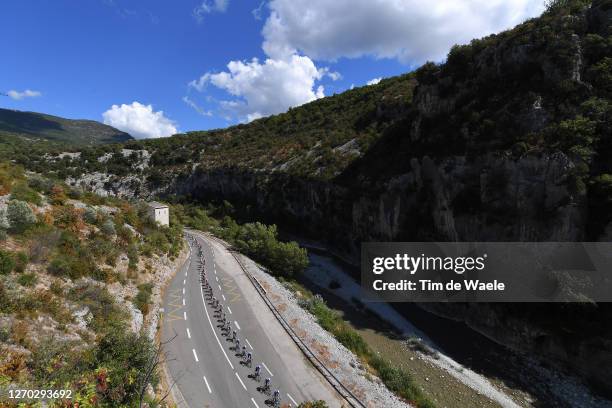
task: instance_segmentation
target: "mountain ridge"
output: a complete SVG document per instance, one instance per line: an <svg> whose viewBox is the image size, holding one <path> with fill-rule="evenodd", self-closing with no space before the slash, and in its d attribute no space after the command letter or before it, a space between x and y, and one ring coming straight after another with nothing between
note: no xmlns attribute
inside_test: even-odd
<svg viewBox="0 0 612 408"><path fill-rule="evenodd" d="M23 111L0 108L0 132L6 132L47 141L78 145L91 145L103 143L110 143L123 142L134 139L130 135L112 127L93 120L81 119L69 119L37 112Z"/></svg>

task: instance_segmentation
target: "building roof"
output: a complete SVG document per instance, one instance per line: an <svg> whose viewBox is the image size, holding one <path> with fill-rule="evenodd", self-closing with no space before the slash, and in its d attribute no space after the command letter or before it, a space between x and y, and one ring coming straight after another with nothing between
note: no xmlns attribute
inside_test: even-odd
<svg viewBox="0 0 612 408"><path fill-rule="evenodd" d="M150 205L149 206L155 209L164 208L168 208L168 205L159 202L153 201L146 204Z"/></svg>

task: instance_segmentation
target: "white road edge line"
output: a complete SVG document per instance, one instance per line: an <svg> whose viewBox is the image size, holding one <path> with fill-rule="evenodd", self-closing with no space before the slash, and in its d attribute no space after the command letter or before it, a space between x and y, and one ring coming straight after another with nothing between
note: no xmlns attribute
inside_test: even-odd
<svg viewBox="0 0 612 408"><path fill-rule="evenodd" d="M272 372L270 370L263 361L262 364L265 369L266 369L271 376L274 376Z"/></svg>
<svg viewBox="0 0 612 408"><path fill-rule="evenodd" d="M237 372L235 372L235 374L237 378L246 392L247 389L244 383L241 379Z"/></svg>
<svg viewBox="0 0 612 408"><path fill-rule="evenodd" d="M227 306L227 308L230 314L233 314L231 309L230 306ZM225 301L225 298L224 299Z"/></svg>
<svg viewBox="0 0 612 408"><path fill-rule="evenodd" d="M253 346L252 346L248 340L248 339L245 338L245 340L248 345L251 349L252 350L254 350Z"/></svg>
<svg viewBox="0 0 612 408"><path fill-rule="evenodd" d="M226 301L226 299L224 295L223 294L221 295L224 301Z"/></svg>
<svg viewBox="0 0 612 408"><path fill-rule="evenodd" d="M238 330L242 330L241 329L237 321L234 321L235 324L238 329Z"/></svg>
<svg viewBox="0 0 612 408"><path fill-rule="evenodd" d="M186 328L187 336L190 340L191 336L189 328Z"/></svg>
<svg viewBox="0 0 612 408"><path fill-rule="evenodd" d="M234 369L233 365L230 360L217 335L216 333L208 312L207 310L202 287L200 285L201 292L201 296L204 309L212 331L217 341L217 342L225 357L232 370Z"/></svg>
<svg viewBox="0 0 612 408"><path fill-rule="evenodd" d="M297 408L298 404L291 395L287 393L288 398L289 398Z"/></svg>
<svg viewBox="0 0 612 408"><path fill-rule="evenodd" d="M251 397L251 401L252 401L256 408L259 408L258 404L256 402L253 397Z"/></svg>
<svg viewBox="0 0 612 408"><path fill-rule="evenodd" d="M206 376L203 376L203 378L205 382L207 388L209 392L209 394L212 394L212 391L207 380Z"/></svg>
<svg viewBox="0 0 612 408"><path fill-rule="evenodd" d="M198 355L197 357L196 350L194 349L192 349L194 357L196 362L199 362Z"/></svg>

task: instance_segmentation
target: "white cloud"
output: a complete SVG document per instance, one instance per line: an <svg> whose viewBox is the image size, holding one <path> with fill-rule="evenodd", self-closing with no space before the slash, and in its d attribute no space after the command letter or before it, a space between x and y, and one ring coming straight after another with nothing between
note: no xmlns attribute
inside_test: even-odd
<svg viewBox="0 0 612 408"><path fill-rule="evenodd" d="M193 10L193 16L198 22L202 22L205 15L215 12L224 13L227 9L229 4L229 0L205 0Z"/></svg>
<svg viewBox="0 0 612 408"><path fill-rule="evenodd" d="M378 84L381 80L382 78L380 77L376 77L378 78L374 78L368 81L367 81L366 85L374 85Z"/></svg>
<svg viewBox="0 0 612 408"><path fill-rule="evenodd" d="M144 105L135 101L130 105L126 104L118 105L113 105L110 109L103 113L104 123L126 132L130 134L137 139L165 137L177 133L177 128L174 122L164 116L163 111L154 111L152 105Z"/></svg>
<svg viewBox="0 0 612 408"><path fill-rule="evenodd" d="M230 61L225 72L207 73L188 84L189 88L203 93L209 83L235 97L219 103L223 117L229 115L248 121L271 114L275 114L324 96L324 88L316 82L326 76L334 81L342 78L339 72L332 72L326 67L317 68L313 60L335 60L342 57L353 58L364 56L379 58L394 58L411 65L417 65L428 59L442 61L454 43L464 43L474 38L502 30L543 11L542 0L472 0L468 1L440 0L432 3L415 0L272 0L261 4L254 12L255 18L261 17L264 8L270 11L262 31L264 40L262 47L268 58L263 63L254 58L250 61ZM227 3L220 0L202 2L200 15L226 9Z"/></svg>
<svg viewBox="0 0 612 408"><path fill-rule="evenodd" d="M285 58L297 52L303 53L316 60L335 60L342 57L354 58L367 55L379 58L395 58L411 65L417 65L427 60L442 61L454 43L465 43L473 39L508 28L543 11L544 4L543 0L473 0L469 1L443 0L432 2L412 0L272 0L268 4L270 14L263 29L264 40L263 49L270 58Z"/></svg>
<svg viewBox="0 0 612 408"><path fill-rule="evenodd" d="M184 96L182 99L186 104L192 108L201 115L204 116L213 116L212 111L208 110L205 109L197 104L197 103L187 96Z"/></svg>
<svg viewBox="0 0 612 408"><path fill-rule="evenodd" d="M264 7L266 5L266 1L262 1L257 8L253 9L252 12L253 17L257 20L261 20Z"/></svg>
<svg viewBox="0 0 612 408"><path fill-rule="evenodd" d="M21 92L14 90L9 90L7 93L8 96L15 100L21 100L25 98L30 98L39 97L42 95L41 92L28 89L24 90L26 91Z"/></svg>
<svg viewBox="0 0 612 408"><path fill-rule="evenodd" d="M319 69L319 74L320 72L321 77L325 76L329 77L332 81L336 81L342 79L342 75L339 72L335 71L331 71L328 67L324 67Z"/></svg>
<svg viewBox="0 0 612 408"><path fill-rule="evenodd" d="M220 105L223 110L242 120L251 121L261 117L286 111L289 107L301 105L324 96L324 88L319 85L315 90L315 81L320 80L323 74L315 65L311 59L305 56L293 55L286 59L266 59L263 63L254 58L250 61L231 61L227 66L227 71L216 73L207 73L198 80L190 83L191 88L202 90L209 83L237 98L229 101L222 101Z"/></svg>
<svg viewBox="0 0 612 408"><path fill-rule="evenodd" d="M210 73L206 73L196 80L193 80L188 83L188 87L192 88L200 92L202 92L205 88L210 78Z"/></svg>

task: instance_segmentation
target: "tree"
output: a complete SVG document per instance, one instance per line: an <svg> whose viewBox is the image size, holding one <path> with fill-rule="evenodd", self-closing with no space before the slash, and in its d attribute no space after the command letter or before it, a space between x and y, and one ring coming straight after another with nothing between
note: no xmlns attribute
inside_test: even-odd
<svg viewBox="0 0 612 408"><path fill-rule="evenodd" d="M11 200L8 204L7 211L8 219L11 227L14 231L18 232L22 232L32 224L36 223L36 217L34 213L27 203L23 201L15 200Z"/></svg>

